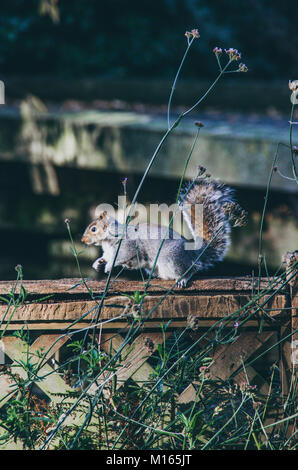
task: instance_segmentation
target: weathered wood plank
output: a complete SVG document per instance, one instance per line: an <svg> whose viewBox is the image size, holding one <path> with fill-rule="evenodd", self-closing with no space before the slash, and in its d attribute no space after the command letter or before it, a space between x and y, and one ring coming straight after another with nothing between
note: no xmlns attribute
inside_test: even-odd
<svg viewBox="0 0 298 470"><path fill-rule="evenodd" d="M291 305L292 309L291 326L292 335L291 338L291 367L295 372L296 376L298 373L298 266L296 270L296 275L289 281L290 287ZM295 252L290 254L286 259L286 266L290 269L293 264L298 262L298 250Z"/></svg>
<svg viewBox="0 0 298 470"><path fill-rule="evenodd" d="M49 334L45 335L43 334L37 338L30 348L30 354L35 354L39 352L44 354L43 364L51 357L67 342L68 338L67 336L62 337L58 334ZM6 403L17 390L17 386L8 375L3 372L0 375L0 408ZM15 360L19 355L17 351L21 351L19 348L19 339L12 337L5 337L3 340L5 351L8 356ZM17 373L25 379L25 373L24 369L15 367L15 364L11 372ZM24 348L20 357L26 354L27 348L26 344L22 343ZM15 352L11 352L11 348L17 347ZM37 358L33 358L34 362L39 360Z"/></svg>
<svg viewBox="0 0 298 470"><path fill-rule="evenodd" d="M141 386L149 378L150 374L154 372L153 368L146 362L155 350L158 344L163 342L163 334L160 332L153 333L145 332L147 333L140 334L132 343L125 346L121 352L122 362L121 368L117 372L117 383L116 387L117 389L123 385L125 381L131 378ZM123 343L123 339L120 335L116 335L107 333L101 336L101 347L107 354L112 346L112 351L118 351ZM95 383L90 389L88 393L94 393L98 387ZM97 381L99 385L104 381L100 379ZM166 337L170 336L167 332Z"/></svg>
<svg viewBox="0 0 298 470"><path fill-rule="evenodd" d="M143 304L143 317L150 315L150 319L178 319L187 318L189 314L202 318L222 318L233 313L240 308L245 306L250 300L250 296L232 293L223 295L170 295L161 301L161 297L156 295L151 295L146 297ZM89 321L96 316L97 306L96 301L88 300L65 301L62 300L54 302L29 303L18 307L13 314L12 322L21 321L74 321L80 319L84 314L84 321ZM106 299L100 314L100 320L106 320L115 318L121 315L125 320L124 311L130 300L122 296L114 296ZM264 307L271 310L267 313L272 316L277 316L282 314L282 310L286 305L286 296L280 295L276 295L268 301ZM7 306L2 304L0 307L0 320L7 311ZM11 307L5 319L7 321L13 311L13 307ZM264 303L269 296L264 296Z"/></svg>
<svg viewBox="0 0 298 470"><path fill-rule="evenodd" d="M78 330L92 330L95 326L90 325L90 321L81 322L81 321L72 325L70 322L48 321L38 321L36 322L27 322L27 326L28 330L36 331L40 331L44 330L49 331L63 331L67 330L71 331ZM117 321L104 321L101 323L96 324L96 328L102 329L106 331L114 330L121 330L126 331L129 325L126 321ZM185 328L188 323L186 318L181 320L168 318L162 321L171 321L167 329L172 331L178 328ZM147 330L160 330L161 324L161 320L147 320L144 324L143 328ZM215 324L215 319L208 319L200 318L200 326L197 331L201 334L201 333L205 328L209 328ZM24 326L24 322L19 322L10 323L7 328L7 331L14 331L19 330ZM257 328L259 325L258 319L248 320L245 324L245 328ZM0 329L0 331L5 327L3 325ZM269 328L265 326L264 329Z"/></svg>
<svg viewBox="0 0 298 470"><path fill-rule="evenodd" d="M259 392L265 395L267 395L269 390L269 386L268 384L258 372L251 366L247 366L244 370L240 371L234 378L234 382L241 386L242 384L252 385L254 381L258 381L259 383L257 388Z"/></svg>
<svg viewBox="0 0 298 470"><path fill-rule="evenodd" d="M60 334L55 334L51 333L49 334L43 334L38 337L30 347L30 352L33 353L39 352L43 354L43 363L47 361L59 351L59 349L71 338L68 336L63 336Z"/></svg>
<svg viewBox="0 0 298 470"><path fill-rule="evenodd" d="M17 386L15 382L6 374L2 371L0 375L0 409L17 391Z"/></svg>
<svg viewBox="0 0 298 470"><path fill-rule="evenodd" d="M260 334L248 331L241 335L232 343L229 343L218 347L213 357L213 361L209 369L211 378L225 380L229 379L230 376L247 361L250 356L257 351L260 347L264 346L274 333L274 331L264 332Z"/></svg>
<svg viewBox="0 0 298 470"><path fill-rule="evenodd" d="M260 278L260 285L257 279L253 279L248 276L242 277L229 278L225 277L211 278L201 278L192 281L186 289L181 289L175 288L175 293L181 294L207 291L211 292L236 291L251 291L254 284L255 289L259 286L261 290L267 288L274 278ZM37 295L64 294L72 295L81 294L85 294L88 298L89 294L81 279L77 278L66 278L68 279L50 280L33 280L23 281L23 285L28 293ZM133 293L138 290L144 292L144 284L140 281L121 281L117 280L109 285L109 294L114 295L121 292ZM174 285L174 281L168 281L153 279L148 290L150 293L159 292L159 293L166 292ZM87 285L92 289L95 294L99 294L103 292L107 281L88 280ZM15 281L0 281L0 296L11 291L15 285ZM16 293L20 292L20 284L17 285ZM275 286L281 285L280 281Z"/></svg>
<svg viewBox="0 0 298 470"><path fill-rule="evenodd" d="M298 371L298 290L298 249L294 252L287 252L284 257L284 261L287 272L287 278L289 282L289 288L291 304L291 317L288 323L281 327L281 339L282 341L280 349L280 364L282 388L282 392L285 396L293 386L297 377Z"/></svg>
<svg viewBox="0 0 298 470"><path fill-rule="evenodd" d="M13 374L18 374L22 379L27 379L28 375L26 371L22 366L16 365L18 361L22 361L26 362L28 359L31 363L38 364L40 360L39 358L35 356L37 350L34 345L34 344L30 347L23 341L19 338L11 336L4 336L2 340L3 340L5 348L5 354L15 362L11 366ZM56 393L66 393L72 390L56 372L46 363L41 366L38 373L38 377L36 377L36 382L41 389L50 397L52 401L57 402L61 401L61 398L55 396ZM37 345L39 350L42 343L40 339ZM3 406L4 401L0 402ZM47 338L46 339L46 343L48 343Z"/></svg>
<svg viewBox="0 0 298 470"><path fill-rule="evenodd" d="M179 396L177 400L177 403L182 404L187 404L195 400L197 393L197 392L193 384L194 383L190 383L183 391Z"/></svg>

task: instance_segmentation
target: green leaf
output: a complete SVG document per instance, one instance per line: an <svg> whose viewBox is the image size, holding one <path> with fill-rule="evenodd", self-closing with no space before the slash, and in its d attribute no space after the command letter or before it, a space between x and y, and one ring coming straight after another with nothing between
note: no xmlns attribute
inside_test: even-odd
<svg viewBox="0 0 298 470"><path fill-rule="evenodd" d="M137 303L141 302L140 301L140 293L139 291L135 291L134 295L134 299L136 302Z"/></svg>

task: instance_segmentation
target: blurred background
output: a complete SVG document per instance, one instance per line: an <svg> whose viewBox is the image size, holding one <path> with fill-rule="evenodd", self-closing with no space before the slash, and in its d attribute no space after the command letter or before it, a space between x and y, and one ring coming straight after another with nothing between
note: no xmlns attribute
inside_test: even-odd
<svg viewBox="0 0 298 470"><path fill-rule="evenodd" d="M205 275L248 275L257 269L260 222L271 165L279 142L286 144L279 147L277 170L273 174L263 233L264 250L269 273L275 272L285 251L297 249L297 186L294 182L289 151L289 119L291 108L288 81L298 79L297 55L298 45L296 6L292 0L277 1L261 0L160 0L156 1L88 0L12 0L1 5L0 24L0 78L5 84L5 104L0 105L0 280L15 278L15 264L23 264L25 279L59 278L78 275L64 220L70 218L73 236L77 243L84 275L98 276L90 267L99 250L85 247L78 242L97 205L104 202L114 204L123 192L122 179L127 178L127 193L131 200L149 160L167 127L167 103L175 75L186 47L185 31L198 28L200 36L192 45L180 75L172 102L172 120L195 103L205 92L219 73L213 47L236 48L243 54L241 60L248 68L248 73L226 74L200 106L185 119L164 145L139 195L140 204L175 202L180 177L196 131L194 121L199 120L205 123L186 174L188 180L195 174L198 164L205 166L210 173L233 187L238 201L249 213L248 226L233 231L233 243L227 259ZM294 126L293 143L298 144L298 128ZM125 273L129 277L138 278L138 273Z"/></svg>

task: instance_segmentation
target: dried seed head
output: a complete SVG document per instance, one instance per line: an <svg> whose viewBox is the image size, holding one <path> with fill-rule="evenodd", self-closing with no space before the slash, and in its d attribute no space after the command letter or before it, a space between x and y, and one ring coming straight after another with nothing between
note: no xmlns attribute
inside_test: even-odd
<svg viewBox="0 0 298 470"><path fill-rule="evenodd" d="M241 58L241 54L238 50L233 48L228 48L230 49L225 49L225 53L229 55L229 59L232 61L239 60Z"/></svg>
<svg viewBox="0 0 298 470"><path fill-rule="evenodd" d="M222 407L218 405L218 406L215 407L213 413L212 417L213 416L215 416L219 414L223 411L223 407Z"/></svg>
<svg viewBox="0 0 298 470"><path fill-rule="evenodd" d="M193 29L192 28L191 33L194 38L198 38L200 37L200 33L199 33L198 29Z"/></svg>
<svg viewBox="0 0 298 470"><path fill-rule="evenodd" d="M248 72L248 69L246 65L242 63L240 64L239 65L238 72Z"/></svg>
<svg viewBox="0 0 298 470"><path fill-rule="evenodd" d="M214 54L218 56L222 54L222 49L218 47L215 47L213 50L213 52L216 53Z"/></svg>
<svg viewBox="0 0 298 470"><path fill-rule="evenodd" d="M206 366L202 366L199 368L199 372L207 378L207 379L210 378L210 371L208 367Z"/></svg>
<svg viewBox="0 0 298 470"><path fill-rule="evenodd" d="M205 126L204 125L201 121L195 121L195 123L194 123L197 127L201 128Z"/></svg>
<svg viewBox="0 0 298 470"><path fill-rule="evenodd" d="M294 80L294 81L289 80L289 89L293 92L297 91L298 89L298 80Z"/></svg>
<svg viewBox="0 0 298 470"><path fill-rule="evenodd" d="M69 225L70 223L70 219L68 218L67 217L64 221L66 225Z"/></svg>
<svg viewBox="0 0 298 470"><path fill-rule="evenodd" d="M186 30L185 35L188 39L192 37L192 33L188 31L187 32Z"/></svg>

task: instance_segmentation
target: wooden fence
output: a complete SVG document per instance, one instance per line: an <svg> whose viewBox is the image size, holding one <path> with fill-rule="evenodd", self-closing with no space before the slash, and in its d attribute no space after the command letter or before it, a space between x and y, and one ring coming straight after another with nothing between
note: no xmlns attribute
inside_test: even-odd
<svg viewBox="0 0 298 470"><path fill-rule="evenodd" d="M215 351L209 371L212 378L226 380L232 377L237 384L245 382L256 383L265 393L269 385L251 359L259 355L265 361L278 364L281 375L282 393L286 394L292 382L297 365L298 326L297 305L297 284L294 276L287 284L273 278L254 279L250 278L214 278L195 280L187 290L174 289L168 294L173 282L156 280L152 281L140 311L134 312L141 317L142 324L132 344L126 345L122 353L126 363L117 373L118 388L129 378L140 384L148 379L153 370L148 360L164 337L160 327L161 322L168 323L166 338L174 331L188 326L194 341L211 327L226 321L227 317L240 309L240 315L236 320L232 318L231 328L238 329L234 342L219 345ZM62 361L64 348L74 332L88 330L91 334L95 329L100 341L100 348L108 353L111 342L115 350L121 347L125 333L129 327L128 319L133 308L131 300L122 294L134 296L135 291L144 292L143 282L114 281L107 292L97 323L96 318L106 281L88 281L88 288L78 279L53 280L24 281L23 285L27 294L26 300L16 308L13 304L9 305L2 300L14 289L15 282L0 282L0 320L2 332L2 355L4 359L0 375L0 409L18 391L11 388L11 381L5 371L6 360L15 365L14 372L25 378L26 372L18 363L28 352L28 346L22 338L11 334L25 327L30 333L30 353L47 350L47 355L39 372L45 378L38 382L38 387L54 402L61 400L56 394L72 390L60 374L53 372L51 358ZM179 396L179 403L188 403L195 399L196 383L190 383ZM253 294L263 291L267 294L252 302ZM254 309L254 315L247 318L246 305ZM98 385L94 384L88 392L96 391ZM291 255L289 263L293 261L296 255ZM262 355L267 348L269 353ZM243 371L243 364L247 365Z"/></svg>

